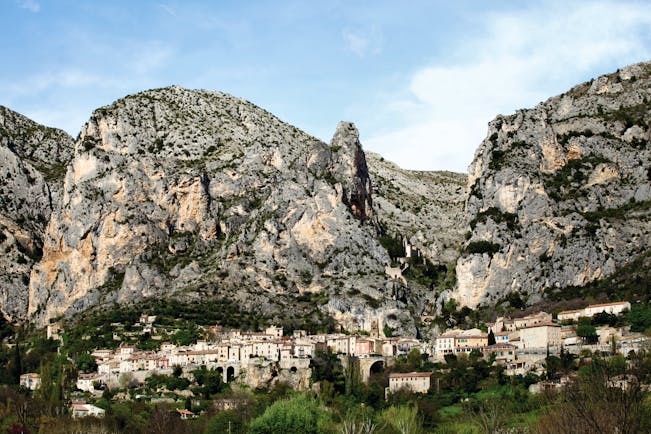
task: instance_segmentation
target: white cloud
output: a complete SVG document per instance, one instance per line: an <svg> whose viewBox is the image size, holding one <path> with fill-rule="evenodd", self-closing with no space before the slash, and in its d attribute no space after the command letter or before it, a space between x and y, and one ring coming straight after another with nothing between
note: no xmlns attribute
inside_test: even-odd
<svg viewBox="0 0 651 434"><path fill-rule="evenodd" d="M553 3L518 12L483 17L485 25L480 38L449 50L462 53L455 60L434 64L415 72L409 81L408 96L419 104L402 104L413 109L395 114L407 119L406 126L393 131L378 133L365 141L366 146L405 167L415 169L445 169L465 172L478 145L485 135L487 123L499 113L509 113L519 108L529 107L599 73L605 73L629 63L648 60L651 50L648 41L651 36L651 6L634 3Z"/></svg>
<svg viewBox="0 0 651 434"><path fill-rule="evenodd" d="M30 12L37 13L40 11L40 5L37 1L33 0L22 0L18 2L21 8L29 10Z"/></svg>

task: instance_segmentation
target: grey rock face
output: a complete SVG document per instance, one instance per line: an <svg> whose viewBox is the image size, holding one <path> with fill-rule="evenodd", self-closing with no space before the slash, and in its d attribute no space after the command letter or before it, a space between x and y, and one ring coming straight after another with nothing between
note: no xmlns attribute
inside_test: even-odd
<svg viewBox="0 0 651 434"><path fill-rule="evenodd" d="M19 114L0 106L0 192L0 248L2 252L0 259L0 309L5 316L10 319L24 318L27 313L29 276L34 263L41 258L44 234L51 214L59 202L63 176L72 154L72 139L63 131L41 126Z"/></svg>
<svg viewBox="0 0 651 434"><path fill-rule="evenodd" d="M342 291L353 291L360 305L366 307L365 296L382 301L386 252L376 241L369 176L356 128L350 123L340 123L331 144L326 145L247 102L225 94L172 87L144 92L95 111L75 143L75 155L64 182L62 206L52 214L45 238L42 261L34 268L30 285L29 317L39 321L104 303L133 301L144 297L178 295L189 297L220 295L240 300L243 306L266 313L282 310L277 295L296 295L315 292L334 296Z"/></svg>
<svg viewBox="0 0 651 434"><path fill-rule="evenodd" d="M373 185L375 215L388 232L402 235L410 245L418 249L423 255L434 263L455 263L463 244L466 230L464 225L467 175L450 172L418 171L405 170L375 154L366 152L366 156Z"/></svg>
<svg viewBox="0 0 651 434"><path fill-rule="evenodd" d="M469 171L466 217L470 232L464 253L457 262L458 286L451 296L471 307L496 301L513 290L532 297L545 289L584 284L611 274L619 267L644 253L650 243L651 163L649 143L651 112L651 64L638 64L576 87L529 110L522 110L511 116L499 116L490 123L487 137L477 150Z"/></svg>

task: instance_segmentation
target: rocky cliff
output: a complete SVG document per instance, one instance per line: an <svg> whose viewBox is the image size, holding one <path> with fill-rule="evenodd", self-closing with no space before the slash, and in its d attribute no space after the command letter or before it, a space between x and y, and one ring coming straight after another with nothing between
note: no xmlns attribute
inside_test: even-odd
<svg viewBox="0 0 651 434"><path fill-rule="evenodd" d="M543 292L600 280L648 253L651 176L649 156L651 65L639 64L583 84L530 110L495 118L470 167L468 177L455 173L407 171L362 150L354 124L340 122L330 143L323 143L248 102L226 94L169 87L128 96L94 112L75 141L59 130L43 127L7 109L0 110L0 202L0 246L6 254L0 259L0 306L4 315L13 320L29 319L43 325L48 319L99 307L133 302L151 297L180 299L185 303L207 299L222 300L268 319L306 318L318 322L334 318L343 328L382 332L384 324L400 333L415 334L419 315L434 315L436 304L452 298L469 307L498 302L514 291L535 302Z"/></svg>
<svg viewBox="0 0 651 434"><path fill-rule="evenodd" d="M465 240L464 211L467 178L465 174L441 171L418 171L404 170L377 154L367 152L366 156L373 185L375 212L379 222L387 232L397 234L404 238L406 244L416 249L426 258L435 263L455 263Z"/></svg>
<svg viewBox="0 0 651 434"><path fill-rule="evenodd" d="M4 107L0 106L0 193L0 311L9 319L23 318L27 310L29 277L31 268L41 257L46 226L52 213L59 206L66 167L72 156L73 139L61 130L44 127Z"/></svg>
<svg viewBox="0 0 651 434"><path fill-rule="evenodd" d="M555 290L572 285L581 286L610 275L623 265L646 253L650 244L651 165L649 148L651 112L651 64L637 64L580 85L529 110L521 110L511 116L499 116L490 123L487 137L481 144L469 169L466 217L469 232L466 244L456 267L458 286L450 296L471 307L498 301L510 292L519 292L531 301L537 300L543 290Z"/></svg>
<svg viewBox="0 0 651 434"><path fill-rule="evenodd" d="M27 317L38 322L101 305L129 302L148 297L226 297L239 302L242 308L266 314L333 315L346 329L369 328L371 323L389 315L395 326L414 324L404 300L397 300L385 271L389 255L379 243L369 172L354 124L340 122L330 144L319 141L244 100L220 93L170 87L132 95L95 111L74 144L74 154L62 186L61 205L52 211L44 236L42 258L31 271Z"/></svg>

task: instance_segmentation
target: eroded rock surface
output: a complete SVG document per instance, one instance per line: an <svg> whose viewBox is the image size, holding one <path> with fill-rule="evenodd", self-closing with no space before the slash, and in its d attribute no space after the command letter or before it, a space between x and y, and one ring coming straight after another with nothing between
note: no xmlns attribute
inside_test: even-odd
<svg viewBox="0 0 651 434"><path fill-rule="evenodd" d="M466 217L470 232L464 253L457 262L458 287L450 296L471 307L496 301L512 291L520 292L533 301L546 289L585 284L612 274L618 268L645 253L650 246L651 152L649 147L651 111L651 64L637 64L578 86L529 110L522 110L511 116L499 116L490 123L487 137L477 150L469 171Z"/></svg>

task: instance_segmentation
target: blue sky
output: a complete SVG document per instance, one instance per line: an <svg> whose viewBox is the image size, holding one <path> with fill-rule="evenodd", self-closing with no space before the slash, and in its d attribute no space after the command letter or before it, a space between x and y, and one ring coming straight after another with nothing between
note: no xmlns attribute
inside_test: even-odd
<svg viewBox="0 0 651 434"><path fill-rule="evenodd" d="M0 103L45 124L62 128L75 136L94 109L134 92L170 84L223 91L249 100L327 142L340 119L357 123L364 147L410 169L465 171L485 134L487 123L497 114L532 106L583 81L627 64L651 59L651 3L630 1L539 2L433 1L175 1L131 1L1 0L0 11L0 45L3 59L0 71Z"/></svg>

